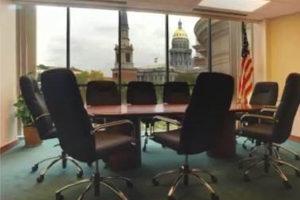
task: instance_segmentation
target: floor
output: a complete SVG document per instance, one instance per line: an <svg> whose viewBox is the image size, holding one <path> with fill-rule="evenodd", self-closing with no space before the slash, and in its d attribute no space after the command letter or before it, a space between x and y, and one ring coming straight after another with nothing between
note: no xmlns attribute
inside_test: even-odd
<svg viewBox="0 0 300 200"><path fill-rule="evenodd" d="M52 147L58 142L54 140L44 142L42 145L32 148L25 147L22 140L18 146L1 155L1 196L1 200L51 200L55 199L55 191L65 185L73 182L77 180L75 167L69 162L67 169L62 169L61 164L57 164L51 168L42 183L37 183L38 172L32 173L31 168L34 163L44 158L53 155L57 155L61 152L59 147ZM190 163L192 167L199 167L208 170L216 175L218 179L218 183L212 185L222 200L264 200L268 199L277 200L300 200L300 178L296 177L294 171L286 168L284 168L293 188L289 190L285 189L281 180L277 174L272 170L266 175L261 167L253 171L250 175L251 181L247 183L243 181L243 170L238 169L237 161L241 158L247 156L247 151L241 147L242 139L239 139L237 146L237 156L231 159L216 159L208 157L205 153L190 157ZM101 162L100 169L102 176L113 175L121 175L126 176L132 179L134 183L134 189L125 188L125 184L119 182L115 184L132 200L160 200L167 199L166 195L174 177L169 176L160 181L161 185L157 186L152 185L151 179L156 173L171 169L177 169L184 161L184 157L177 155L174 151L164 148L150 141L148 148L148 152L143 153L143 165L139 169L133 170L114 172L104 168L103 162ZM210 196L202 185L191 179L191 183L189 187L180 185L175 195L177 200L187 200L198 199L209 200ZM82 185L64 192L64 199L76 200L84 189L86 185ZM118 199L114 194L107 189L103 188L99 197L94 197L93 192L89 192L85 199L110 199L108 200ZM281 154L284 159L300 167L300 161L295 161L293 157L289 154L282 152ZM300 144L292 141L288 141L284 145L300 153ZM84 177L87 178L93 173L93 168L89 167L84 163L80 163L84 170ZM48 164L42 164L38 170L42 169Z"/></svg>

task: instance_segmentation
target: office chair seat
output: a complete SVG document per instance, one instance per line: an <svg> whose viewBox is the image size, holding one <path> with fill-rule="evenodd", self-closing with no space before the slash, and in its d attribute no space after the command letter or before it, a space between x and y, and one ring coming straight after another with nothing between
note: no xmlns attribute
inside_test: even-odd
<svg viewBox="0 0 300 200"><path fill-rule="evenodd" d="M166 132L156 132L151 135L152 137L151 139L154 141L159 143L166 147L170 148L174 150L179 151L181 149L180 146L180 138L179 140L180 134L180 129L175 129L177 130L174 130Z"/></svg>
<svg viewBox="0 0 300 200"><path fill-rule="evenodd" d="M127 149L131 147L134 142L134 139L130 136L119 133L105 132L97 132L95 135L96 153L101 157L105 157L105 156L117 151L121 149Z"/></svg>
<svg viewBox="0 0 300 200"><path fill-rule="evenodd" d="M272 130L273 126L272 125L264 124L251 124L245 127L242 127L240 130L241 134L239 135L251 138L262 141L272 141Z"/></svg>

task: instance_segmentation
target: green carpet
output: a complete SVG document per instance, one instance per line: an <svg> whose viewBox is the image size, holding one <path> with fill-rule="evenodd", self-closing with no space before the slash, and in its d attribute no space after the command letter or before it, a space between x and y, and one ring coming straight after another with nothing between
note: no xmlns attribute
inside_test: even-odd
<svg viewBox="0 0 300 200"><path fill-rule="evenodd" d="M39 172L31 173L31 168L34 163L44 158L60 154L60 147L52 147L57 141L53 140L44 142L41 146L33 148L25 148L22 140L18 146L1 155L1 200L46 200L55 199L55 191L65 185L73 182L77 180L75 167L69 162L67 169L61 169L61 162L52 167L47 174L43 183L36 183ZM285 189L279 176L272 169L267 175L263 172L262 168L258 168L250 173L251 181L248 183L243 182L243 170L238 170L237 163L237 159L247 156L247 151L241 148L241 139L237 145L237 157L230 159L215 159L208 157L205 153L190 157L190 163L192 167L199 167L208 170L216 175L218 179L218 183L212 185L222 200L264 200L268 199L273 200L300 200L300 178L296 177L294 171L284 167L286 173L294 189L289 190ZM177 169L184 161L184 156L178 156L174 151L164 148L150 141L147 153L143 153L143 165L139 169L127 171L121 171L117 173L103 168L104 164L101 162L100 169L102 176L113 175L119 174L131 178L135 184L133 189L126 188L124 183L116 182L116 186L122 190L131 200L165 200L170 185L174 177L166 177L160 180L161 185L157 186L152 185L151 179L156 173L171 169ZM191 178L191 183L189 187L180 185L175 195L177 200L187 200L198 199L209 200L210 196L201 184L199 184ZM63 193L66 200L76 200L86 186L86 184L75 188L72 188ZM93 197L93 191L89 192L85 199L93 200L96 199L118 199L112 192L102 187L100 197ZM300 144L288 140L284 145L300 153ZM281 155L286 160L300 167L300 161L295 161L291 155L282 151ZM84 170L84 177L87 178L93 173L93 168L88 167L85 163L80 163ZM45 163L40 166L39 170L46 166L49 163Z"/></svg>

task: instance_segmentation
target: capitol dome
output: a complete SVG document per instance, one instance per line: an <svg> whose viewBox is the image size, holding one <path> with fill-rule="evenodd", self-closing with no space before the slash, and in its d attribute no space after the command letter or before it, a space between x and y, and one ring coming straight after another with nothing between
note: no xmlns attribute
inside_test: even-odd
<svg viewBox="0 0 300 200"><path fill-rule="evenodd" d="M182 29L182 23L180 20L178 23L178 29L174 32L173 37L173 39L187 39L188 41L188 36L186 32L184 32L186 31Z"/></svg>
<svg viewBox="0 0 300 200"><path fill-rule="evenodd" d="M176 68L177 69L190 69L191 65L191 55L192 51L189 47L189 41L188 36L185 30L182 29L182 23L180 20L178 23L178 29L174 32L172 40L172 47L170 50L170 55L171 59L170 60L170 64L171 66Z"/></svg>

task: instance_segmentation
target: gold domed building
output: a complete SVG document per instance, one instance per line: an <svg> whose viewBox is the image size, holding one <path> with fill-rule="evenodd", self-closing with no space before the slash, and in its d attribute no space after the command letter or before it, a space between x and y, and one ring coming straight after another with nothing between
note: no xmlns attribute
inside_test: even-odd
<svg viewBox="0 0 300 200"><path fill-rule="evenodd" d="M182 23L180 20L178 23L178 29L174 32L172 40L172 47L170 50L170 65L176 68L177 69L189 69L193 66L190 65L192 64L191 59L191 55L192 51L189 47L189 41L187 33L182 28Z"/></svg>

